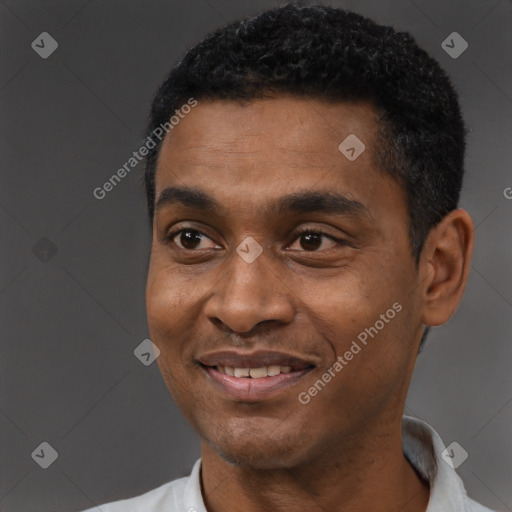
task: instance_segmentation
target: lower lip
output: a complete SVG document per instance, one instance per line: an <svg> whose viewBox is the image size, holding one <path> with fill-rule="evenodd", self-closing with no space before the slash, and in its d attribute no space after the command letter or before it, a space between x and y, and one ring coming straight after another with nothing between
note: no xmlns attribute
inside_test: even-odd
<svg viewBox="0 0 512 512"><path fill-rule="evenodd" d="M284 374L259 378L241 378L227 375L218 371L211 367L202 366L203 369L212 380L215 385L225 393L232 398L241 401L258 401L275 395L290 387L300 380L303 376L310 372L313 368L309 368Z"/></svg>

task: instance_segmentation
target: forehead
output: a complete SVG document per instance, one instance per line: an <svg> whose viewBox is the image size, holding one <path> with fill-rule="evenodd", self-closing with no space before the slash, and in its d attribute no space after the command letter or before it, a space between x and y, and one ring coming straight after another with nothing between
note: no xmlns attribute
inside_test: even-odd
<svg viewBox="0 0 512 512"><path fill-rule="evenodd" d="M279 96L269 99L259 99L243 105L237 102L224 100L210 101L201 101L167 134L161 149L161 162L171 151L173 159L184 155L192 163L214 158L216 152L222 152L222 160L226 162L237 159L271 161L271 157L286 157L287 162L301 165L322 164L340 156L338 145L351 134L366 142L366 146L372 154L372 142L378 123L375 110L366 102L349 103L343 102L330 102L318 99L286 96Z"/></svg>
<svg viewBox="0 0 512 512"><path fill-rule="evenodd" d="M395 188L387 193L395 196L391 200L404 199L400 187L375 167L376 133L379 126L376 111L366 102L348 103L284 96L267 99L259 99L243 105L232 100L202 101L179 121L164 139L160 152L155 180L155 196L157 201L162 192L172 186L191 186L205 191L219 202L243 209L297 190L335 189L346 197L364 204L372 216L378 214L371 205L380 202L383 209L386 202L379 200L383 189ZM349 159L338 147L346 140L353 141L354 137L364 144L364 149L355 160Z"/></svg>

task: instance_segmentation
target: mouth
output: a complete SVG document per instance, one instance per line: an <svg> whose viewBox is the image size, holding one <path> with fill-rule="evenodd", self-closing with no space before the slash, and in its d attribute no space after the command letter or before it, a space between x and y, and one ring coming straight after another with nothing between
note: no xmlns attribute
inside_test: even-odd
<svg viewBox="0 0 512 512"><path fill-rule="evenodd" d="M257 379L276 376L282 374L287 374L292 372L292 368L289 366L281 366L277 365L263 366L255 368L243 367L238 367L223 366L219 365L219 366L212 367L219 372L229 376L233 376L239 378L246 378Z"/></svg>
<svg viewBox="0 0 512 512"><path fill-rule="evenodd" d="M218 352L200 358L198 362L204 371L210 382L224 395L237 401L253 402L262 400L283 392L297 382L316 367L314 363L298 357L274 352L259 352L246 355L234 352Z"/></svg>

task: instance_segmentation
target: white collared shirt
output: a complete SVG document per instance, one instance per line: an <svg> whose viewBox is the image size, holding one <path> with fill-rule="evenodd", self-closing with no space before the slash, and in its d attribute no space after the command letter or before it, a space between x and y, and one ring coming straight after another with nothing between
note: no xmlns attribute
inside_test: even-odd
<svg viewBox="0 0 512 512"><path fill-rule="evenodd" d="M420 475L430 483L430 496L428 506L425 512L493 512L468 497L462 482L451 465L441 457L445 447L439 436L432 427L420 420L404 415L402 423L403 452L409 461ZM197 459L190 476L171 481L155 489L134 498L113 502L85 510L86 512L207 512L202 498L200 480L200 469L201 459Z"/></svg>

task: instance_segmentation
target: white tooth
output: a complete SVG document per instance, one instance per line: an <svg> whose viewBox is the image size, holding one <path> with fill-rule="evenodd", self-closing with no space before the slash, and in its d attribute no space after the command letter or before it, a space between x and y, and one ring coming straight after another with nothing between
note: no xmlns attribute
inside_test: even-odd
<svg viewBox="0 0 512 512"><path fill-rule="evenodd" d="M267 376L267 367L262 367L258 368L251 368L250 371L250 376L253 378L262 378Z"/></svg>
<svg viewBox="0 0 512 512"><path fill-rule="evenodd" d="M225 373L225 368L222 366L218 365L217 367L217 371L219 371L221 373Z"/></svg>
<svg viewBox="0 0 512 512"><path fill-rule="evenodd" d="M237 377L249 377L250 373L250 369L248 368L234 368L234 376Z"/></svg>
<svg viewBox="0 0 512 512"><path fill-rule="evenodd" d="M234 368L226 366L225 369L225 373L230 376L234 376Z"/></svg>
<svg viewBox="0 0 512 512"><path fill-rule="evenodd" d="M268 376L275 376L280 374L281 372L281 368L280 366L272 365L273 366L268 366L267 373Z"/></svg>
<svg viewBox="0 0 512 512"><path fill-rule="evenodd" d="M285 366L284 366L280 368L281 373L290 373L291 371L291 367Z"/></svg>

